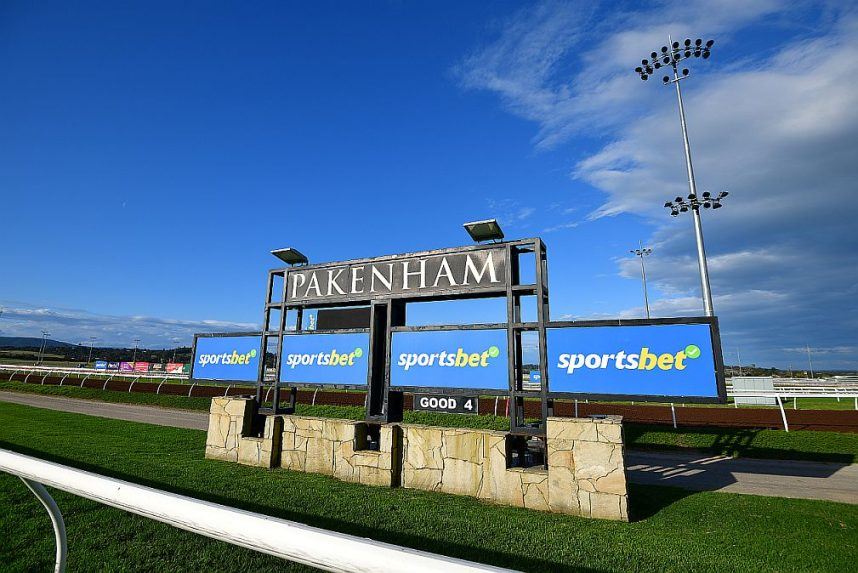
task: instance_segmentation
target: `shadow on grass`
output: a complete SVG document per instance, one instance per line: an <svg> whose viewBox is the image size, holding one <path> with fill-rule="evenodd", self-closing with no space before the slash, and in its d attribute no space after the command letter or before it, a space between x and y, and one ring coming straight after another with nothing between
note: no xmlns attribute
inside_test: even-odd
<svg viewBox="0 0 858 573"><path fill-rule="evenodd" d="M527 571L538 571L594 573L601 570L537 558L519 553L498 551L481 546L474 546L434 539L401 531L394 531L315 514L267 505L172 484L53 454L0 440L0 447L44 460L153 488L248 511L298 522L320 528L375 540L466 560ZM641 492L641 504L635 506L636 515L640 520L652 515L685 496L676 496L670 488L634 486L634 490ZM388 490L391 495L391 511L397 511L396 504L403 504L422 497L447 498L455 499L457 504L484 505L481 501L466 497L396 488ZM328 476L301 473L322 480L328 480L339 489L378 489L358 484L349 484ZM529 510L499 506L490 506L501 513L529 512ZM582 519L569 516L545 513L540 515L549 520ZM208 460L214 464L220 464L231 469L244 468L235 464ZM286 470L276 469L268 472L294 473Z"/></svg>
<svg viewBox="0 0 858 573"><path fill-rule="evenodd" d="M628 487L629 501L629 511L631 522L637 522L647 520L677 502L698 492L696 492L675 487L645 485L629 483Z"/></svg>
<svg viewBox="0 0 858 573"><path fill-rule="evenodd" d="M851 464L856 462L856 455L851 453L827 452L814 451L814 440L825 440L826 436L819 437L820 432L814 432L812 437L803 441L797 432L786 433L780 438L785 442L791 440L793 447L780 447L776 444L766 445L766 441L781 441L760 438L778 431L770 430L709 427L688 427L677 430L667 429L663 426L636 424L627 424L624 428L626 447L633 450L697 452L734 457L826 462L840 464ZM656 434L660 438L651 441L647 434ZM837 433L832 433L831 439L836 439ZM809 445L807 449L802 449L803 443Z"/></svg>

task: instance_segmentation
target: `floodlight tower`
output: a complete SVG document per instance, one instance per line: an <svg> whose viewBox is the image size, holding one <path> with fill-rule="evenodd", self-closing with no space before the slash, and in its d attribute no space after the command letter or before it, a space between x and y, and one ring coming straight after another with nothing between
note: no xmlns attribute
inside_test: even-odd
<svg viewBox="0 0 858 573"><path fill-rule="evenodd" d="M132 363L132 368L136 368L136 359L137 351L139 346L140 340L139 338L138 338L133 339L133 340L135 344L134 349Z"/></svg>
<svg viewBox="0 0 858 573"><path fill-rule="evenodd" d="M42 341L38 357L38 365L42 365L47 340L50 335L49 331L42 330Z"/></svg>
<svg viewBox="0 0 858 573"><path fill-rule="evenodd" d="M173 337L172 341L174 345L172 358L172 362L175 363L176 361L176 355L178 347L178 346L181 341L178 337Z"/></svg>
<svg viewBox="0 0 858 573"><path fill-rule="evenodd" d="M88 365L92 360L92 355L94 343L96 339L96 337L92 336L90 337L89 338L89 353L87 363Z"/></svg>
<svg viewBox="0 0 858 573"><path fill-rule="evenodd" d="M698 196L691 158L691 153L680 85L680 81L689 77L689 69L683 68L680 76L679 63L694 56L709 59L714 40L709 40L704 44L701 39L685 39L684 44L669 38L669 46L662 46L660 52L651 52L650 59L643 59L640 66L634 69L645 82L651 74L663 67L672 68L673 78L665 74L663 81L665 85L674 84L677 96L686 162L688 180L690 193L688 197L693 216L704 310L706 316L713 316L714 314L699 208ZM679 207L675 213L671 207L672 215L687 211L687 207L683 209ZM712 207L711 200L708 205L704 200L704 207ZM672 203L666 203L665 207L670 207ZM723 198L727 193L723 193L719 198Z"/></svg>
<svg viewBox="0 0 858 573"><path fill-rule="evenodd" d="M639 242L639 248L637 249L630 250L630 253L634 254L640 258L641 273L646 314L646 318L650 319L650 311L648 303L647 281L645 268L644 257L649 256L652 252L652 248L647 247L643 247L641 242Z"/></svg>

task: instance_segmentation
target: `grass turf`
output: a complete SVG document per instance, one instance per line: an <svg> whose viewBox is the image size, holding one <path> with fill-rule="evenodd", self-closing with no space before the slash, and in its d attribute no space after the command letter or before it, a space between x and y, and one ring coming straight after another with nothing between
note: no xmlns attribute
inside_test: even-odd
<svg viewBox="0 0 858 573"><path fill-rule="evenodd" d="M858 546L858 506L825 502L710 493L690 493L670 488L633 486L630 492L632 510L638 521L627 525L490 505L470 498L410 490L378 488L349 484L325 476L247 467L203 459L204 433L58 412L0 403L0 447L171 491L330 529L463 558L530 571L847 571ZM147 571L246 570L303 571L307 569L207 539L60 492L53 492L65 515L69 533L69 571ZM45 511L17 479L0 474L0 561L6 571L48 570L53 556L53 537Z"/></svg>
<svg viewBox="0 0 858 573"><path fill-rule="evenodd" d="M809 431L753 430L749 429L680 427L676 430L663 426L625 423L626 446L633 449L662 450L694 450L711 454L770 459L791 459L825 461L843 463L858 463L858 434ZM205 411L209 409L210 399L204 398L109 391L71 386L34 385L0 381L0 390L116 402ZM505 417L488 415L472 416L438 413L408 411L403 414L405 422L440 426L508 430L508 421ZM355 406L338 406L298 404L297 411L300 415L354 419L364 419L364 408Z"/></svg>

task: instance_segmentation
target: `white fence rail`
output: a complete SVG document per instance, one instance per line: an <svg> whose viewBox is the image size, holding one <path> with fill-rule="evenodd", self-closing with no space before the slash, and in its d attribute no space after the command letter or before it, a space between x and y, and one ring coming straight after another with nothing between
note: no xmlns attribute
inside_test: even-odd
<svg viewBox="0 0 858 573"><path fill-rule="evenodd" d="M165 379L188 380L188 374L160 372L144 372L105 370L99 370L88 368L62 367L27 365L14 365L0 364L0 372L9 373L25 373L34 375L34 377L52 375L82 375L97 378L108 376L136 377L161 380Z"/></svg>
<svg viewBox="0 0 858 573"><path fill-rule="evenodd" d="M389 573L407 571L413 573L446 572L450 573L507 572L511 570L475 563L330 531L155 489L42 460L0 448L0 470L20 477L40 499L51 515L57 540L56 573L64 572L66 557L66 541L63 519L56 505L42 484L202 535L239 546L328 571L342 572ZM88 569L83 563L78 569Z"/></svg>

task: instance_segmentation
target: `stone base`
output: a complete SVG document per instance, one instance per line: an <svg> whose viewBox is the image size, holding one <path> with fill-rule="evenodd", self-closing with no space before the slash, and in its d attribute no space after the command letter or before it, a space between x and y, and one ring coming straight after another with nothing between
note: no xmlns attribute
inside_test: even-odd
<svg viewBox="0 0 858 573"><path fill-rule="evenodd" d="M470 496L502 504L548 511L548 471L543 468L507 468L506 433L486 430L454 429L408 424L402 424L403 459L402 468L402 487Z"/></svg>
<svg viewBox="0 0 858 573"><path fill-rule="evenodd" d="M280 457L280 442L282 435L282 419L270 416L266 418L262 437L250 436L253 418L256 414L255 401L251 398L238 398L216 397L211 402L209 424L206 442L205 458L236 462L246 465L271 468L279 465Z"/></svg>
<svg viewBox="0 0 858 573"><path fill-rule="evenodd" d="M212 398L205 457L263 467L273 467L329 475L345 481L378 486L410 488L469 496L505 505L598 518L628 521L628 505L621 416L610 416L602 419L550 417L546 429L546 467L526 468L508 468L507 433L484 430L443 428L410 424L387 424L379 427L379 450L365 450L367 423L357 421L284 415L266 417L262 437L250 436L251 421L256 412L252 398Z"/></svg>
<svg viewBox="0 0 858 573"><path fill-rule="evenodd" d="M365 444L367 427L365 423L348 420L306 417L289 415L280 417L283 421L283 432L281 456L281 467L292 470L330 475L346 481L372 485L391 487L399 483L394 471L394 459L398 459L398 440L393 437L399 432L395 426L385 425L380 428L379 450L373 451L358 448Z"/></svg>

